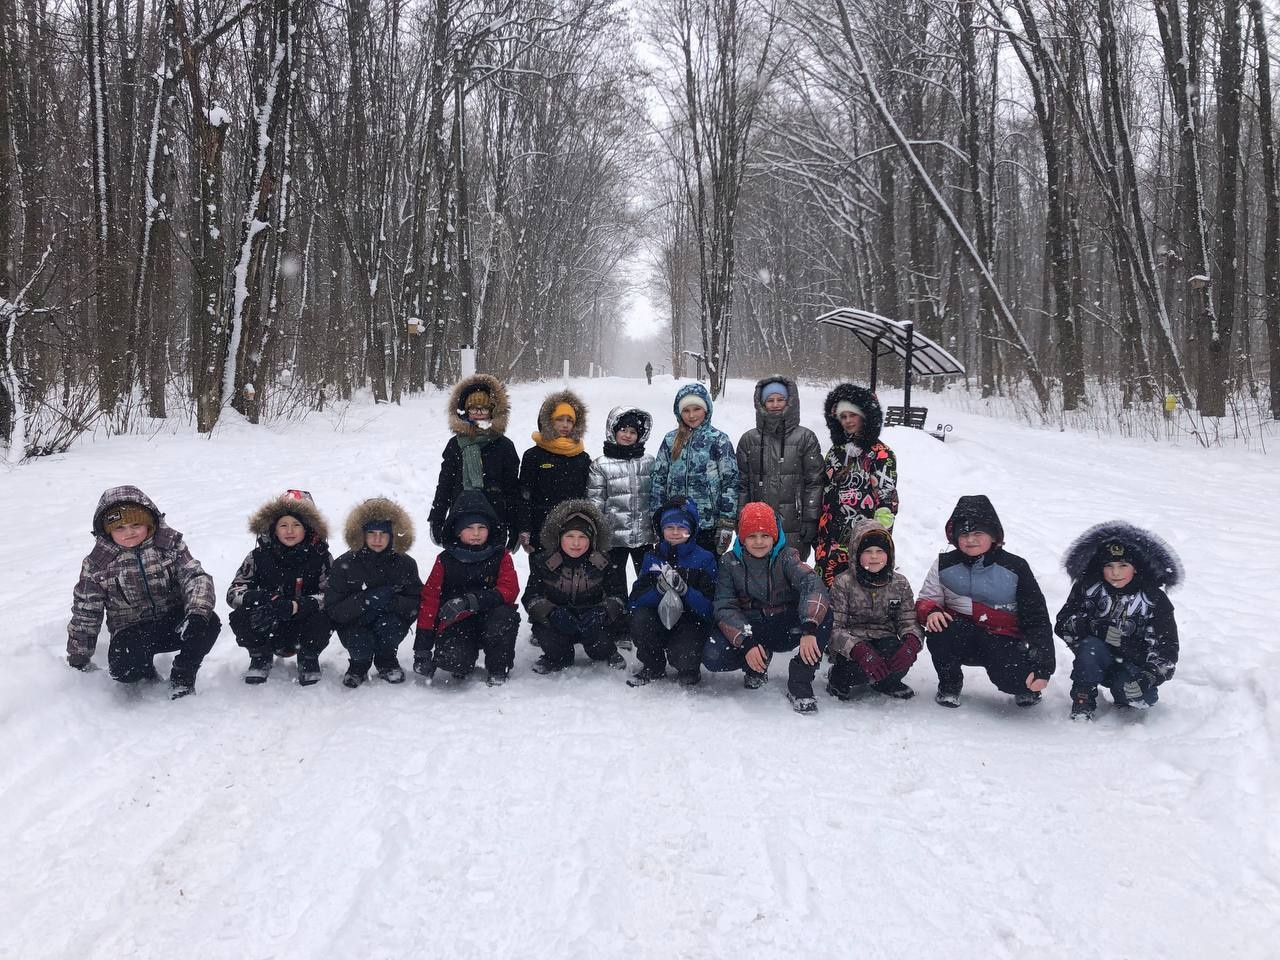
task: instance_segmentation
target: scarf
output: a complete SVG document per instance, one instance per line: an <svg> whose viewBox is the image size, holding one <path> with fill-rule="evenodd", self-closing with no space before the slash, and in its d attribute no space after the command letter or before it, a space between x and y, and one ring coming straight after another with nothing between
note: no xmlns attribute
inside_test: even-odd
<svg viewBox="0 0 1280 960"><path fill-rule="evenodd" d="M605 441L603 445L603 453L606 458L618 460L629 460L642 458L644 454L644 445L640 443L624 446L612 441Z"/></svg>
<svg viewBox="0 0 1280 960"><path fill-rule="evenodd" d="M457 438L462 455L463 467L463 475L462 480L463 490L484 490L484 470L482 454L484 448L493 438L487 433L479 433L474 436L457 435Z"/></svg>
<svg viewBox="0 0 1280 960"><path fill-rule="evenodd" d="M540 432L536 431L530 436L537 446L553 454L569 457L584 453L583 443L570 437L558 437L547 440L543 438Z"/></svg>

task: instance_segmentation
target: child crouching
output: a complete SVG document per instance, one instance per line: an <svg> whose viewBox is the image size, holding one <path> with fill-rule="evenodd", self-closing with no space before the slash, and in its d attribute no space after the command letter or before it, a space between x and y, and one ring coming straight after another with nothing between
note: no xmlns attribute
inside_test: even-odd
<svg viewBox="0 0 1280 960"><path fill-rule="evenodd" d="M1070 546L1063 563L1073 582L1068 599L1056 617L1055 630L1075 656L1072 672L1072 719L1092 720L1096 709L1098 685L1107 686L1117 707L1148 708L1158 702L1158 687L1173 676L1179 656L1179 642L1173 606L1164 592L1182 580L1182 565L1171 547L1158 536L1126 523L1115 521L1097 525L1083 534Z"/></svg>

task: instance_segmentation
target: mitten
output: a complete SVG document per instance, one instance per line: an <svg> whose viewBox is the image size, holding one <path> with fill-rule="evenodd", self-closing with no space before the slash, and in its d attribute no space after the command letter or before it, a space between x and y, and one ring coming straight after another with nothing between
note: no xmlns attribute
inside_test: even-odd
<svg viewBox="0 0 1280 960"><path fill-rule="evenodd" d="M268 603L253 607L249 613L249 621L254 631L259 634L269 633L282 619L278 614L273 603Z"/></svg>
<svg viewBox="0 0 1280 960"><path fill-rule="evenodd" d="M253 588L245 591L242 597L241 606L245 609L251 609L270 601L270 592L260 589Z"/></svg>
<svg viewBox="0 0 1280 960"><path fill-rule="evenodd" d="M607 597L603 605L608 623L614 623L623 613L625 609L625 605L621 599L616 597Z"/></svg>
<svg viewBox="0 0 1280 960"><path fill-rule="evenodd" d="M687 583L675 568L671 566L664 575L669 587L682 597L687 593L688 587Z"/></svg>
<svg viewBox="0 0 1280 960"><path fill-rule="evenodd" d="M873 514L874 519L887 529L892 529L895 518L893 511L887 507L880 507L875 510Z"/></svg>
<svg viewBox="0 0 1280 960"><path fill-rule="evenodd" d="M897 650L893 653L888 662L889 673L906 673L914 663L922 647L920 640L912 634L905 634Z"/></svg>
<svg viewBox="0 0 1280 960"><path fill-rule="evenodd" d="M880 653L865 641L859 641L854 646L850 655L851 661L861 669L871 682L879 682L885 679L893 672Z"/></svg>
<svg viewBox="0 0 1280 960"><path fill-rule="evenodd" d="M205 632L208 627L208 618L197 614L188 614L179 625L176 632L181 643L186 644Z"/></svg>
<svg viewBox="0 0 1280 960"><path fill-rule="evenodd" d="M724 554L732 547L734 534L733 529L720 529L717 533L716 550L718 554Z"/></svg>
<svg viewBox="0 0 1280 960"><path fill-rule="evenodd" d="M469 593L451 599L441 606L438 616L438 622L447 623L456 619L464 612L475 610L477 603L475 595Z"/></svg>
<svg viewBox="0 0 1280 960"><path fill-rule="evenodd" d="M805 521L802 525L799 534L799 538L802 545L810 548L816 539L817 533L817 520L814 521Z"/></svg>
<svg viewBox="0 0 1280 960"><path fill-rule="evenodd" d="M434 545L439 547L444 545L445 533L445 528L443 520L429 520L429 527L430 537Z"/></svg>

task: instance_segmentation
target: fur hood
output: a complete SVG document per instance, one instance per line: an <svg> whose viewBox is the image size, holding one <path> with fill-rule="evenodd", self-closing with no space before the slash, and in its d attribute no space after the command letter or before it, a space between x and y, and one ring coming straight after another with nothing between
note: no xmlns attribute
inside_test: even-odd
<svg viewBox="0 0 1280 960"><path fill-rule="evenodd" d="M125 504L136 504L148 510L155 519L157 533L166 526L163 521L165 515L145 493L135 486L129 485L122 485L106 489L101 496L93 516L92 529L94 536L110 540L110 536L106 531L103 524L103 516L111 508Z"/></svg>
<svg viewBox="0 0 1280 960"><path fill-rule="evenodd" d="M1075 580L1100 569L1110 555L1101 551L1105 545L1115 543L1124 546L1124 558L1135 567L1137 577L1155 586L1171 588L1182 582L1184 574L1180 559L1167 542L1151 532L1122 521L1108 521L1093 526L1077 538L1068 549L1062 562L1070 577Z"/></svg>
<svg viewBox="0 0 1280 960"><path fill-rule="evenodd" d="M281 496L268 501L250 516L248 525L249 531L265 542L271 541L275 524L284 516L293 516L303 524L313 540L328 542L330 529L312 500Z"/></svg>
<svg viewBox="0 0 1280 960"><path fill-rule="evenodd" d="M581 517L591 525L595 532L591 537L591 550L601 554L607 554L612 544L612 536L608 526L596 504L586 499L571 499L558 504L547 516L541 529L540 540L544 550L551 551L559 549L560 536L568 520L573 517Z"/></svg>
<svg viewBox="0 0 1280 960"><path fill-rule="evenodd" d="M406 554L414 543L414 528L407 512L392 500L380 496L366 500L356 506L347 518L344 530L344 537L349 550L360 551L365 546L363 526L370 521L391 520L393 532L390 548L398 553Z"/></svg>
<svg viewBox="0 0 1280 960"><path fill-rule="evenodd" d="M555 436L551 414L560 403L567 403L575 410L575 421L573 429L570 433L568 439L580 443L585 435L587 424L587 407L580 397L570 390L560 390L550 394L542 401L537 418L537 429L543 440L552 440Z"/></svg>
<svg viewBox="0 0 1280 960"><path fill-rule="evenodd" d="M791 378L775 374L757 381L753 394L753 399L756 416L756 425L762 434L766 433L770 427L781 420L785 432L789 433L800 426L800 397L795 381ZM785 386L788 392L788 403L781 415L772 414L765 410L761 394L764 388L771 383L780 383Z"/></svg>
<svg viewBox="0 0 1280 960"><path fill-rule="evenodd" d="M633 413L641 422L641 427L636 444L641 447L645 444L652 430L652 417L648 412L636 407L623 405L612 408L609 412L606 419L606 442L613 442L619 420L628 413Z"/></svg>
<svg viewBox="0 0 1280 960"><path fill-rule="evenodd" d="M478 432L476 426L466 419L466 412L463 406L466 396L476 389L482 389L492 397L492 427L488 432L492 435L504 435L508 425L510 406L507 392L503 384L497 378L487 374L477 374L459 381L451 391L447 413L449 426L453 433L463 436L475 436Z"/></svg>
<svg viewBox="0 0 1280 960"><path fill-rule="evenodd" d="M862 409L864 416L863 430L858 444L867 451L879 441L883 422L883 412L879 401L875 393L868 389L851 383L842 383L829 392L824 402L823 413L833 444L840 447L846 442L845 433L838 419L833 413L834 407L841 401L847 401Z"/></svg>

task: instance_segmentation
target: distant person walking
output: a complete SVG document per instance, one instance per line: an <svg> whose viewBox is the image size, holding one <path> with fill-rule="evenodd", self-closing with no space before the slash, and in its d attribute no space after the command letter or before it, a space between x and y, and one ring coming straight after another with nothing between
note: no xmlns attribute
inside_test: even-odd
<svg viewBox="0 0 1280 960"><path fill-rule="evenodd" d="M652 386L653 367L652 363L647 361L645 365L645 371L648 384Z"/></svg>

